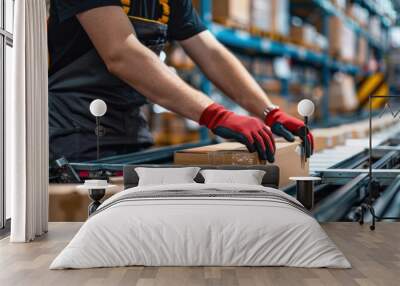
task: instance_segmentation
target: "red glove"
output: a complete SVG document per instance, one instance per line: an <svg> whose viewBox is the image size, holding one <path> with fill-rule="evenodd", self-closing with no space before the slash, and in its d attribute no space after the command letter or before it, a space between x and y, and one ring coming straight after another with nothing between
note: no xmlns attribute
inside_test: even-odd
<svg viewBox="0 0 400 286"><path fill-rule="evenodd" d="M286 114L278 108L273 110L266 116L265 120L265 124L269 126L274 134L284 137L288 141L292 143L295 139L294 135L299 136L303 140L303 146L306 145L306 156L309 157L313 154L314 146L314 142L312 134L305 125L304 122L296 118L290 116ZM306 144L304 142L308 143Z"/></svg>
<svg viewBox="0 0 400 286"><path fill-rule="evenodd" d="M232 139L246 145L249 151L253 152L257 151L260 159L263 160L267 160L272 163L274 161L275 147L273 136L271 131L263 122L256 118L248 116L240 116L226 109L221 105L214 103L207 107L202 114L199 123L207 127L215 134L226 139Z"/></svg>

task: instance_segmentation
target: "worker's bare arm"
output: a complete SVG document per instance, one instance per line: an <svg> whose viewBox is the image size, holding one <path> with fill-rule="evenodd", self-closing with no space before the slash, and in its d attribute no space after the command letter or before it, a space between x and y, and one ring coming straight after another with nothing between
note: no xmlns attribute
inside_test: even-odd
<svg viewBox="0 0 400 286"><path fill-rule="evenodd" d="M213 35L208 30L197 35L181 42L181 44L190 57L199 65L202 70L213 82L217 86L227 95L247 110L263 119L263 111L271 102L265 93L236 57L217 41Z"/></svg>
<svg viewBox="0 0 400 286"><path fill-rule="evenodd" d="M89 36L95 47L104 61L109 71L126 82L153 102L193 120L198 121L204 109L212 103L210 99L199 91L192 88L171 71L153 52L139 42L135 35L133 27L129 19L120 7L116 6L108 6L92 9L78 14L77 17L83 27Z"/></svg>

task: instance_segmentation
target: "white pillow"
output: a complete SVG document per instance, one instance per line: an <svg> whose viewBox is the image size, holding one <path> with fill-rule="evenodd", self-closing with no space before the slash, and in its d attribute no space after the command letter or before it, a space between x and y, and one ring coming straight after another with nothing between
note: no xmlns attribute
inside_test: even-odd
<svg viewBox="0 0 400 286"><path fill-rule="evenodd" d="M266 172L261 170L225 170L205 169L200 172L205 180L205 184L216 183L231 183L238 184L257 185L262 185L262 180Z"/></svg>
<svg viewBox="0 0 400 286"><path fill-rule="evenodd" d="M194 179L201 168L195 167L171 168L153 168L139 167L134 169L138 175L139 179L138 186L160 185L171 184L176 184L195 183Z"/></svg>

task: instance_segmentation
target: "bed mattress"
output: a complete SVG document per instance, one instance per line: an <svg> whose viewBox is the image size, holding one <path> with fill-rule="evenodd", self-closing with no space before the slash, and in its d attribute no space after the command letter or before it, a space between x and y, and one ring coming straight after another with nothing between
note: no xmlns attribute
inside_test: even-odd
<svg viewBox="0 0 400 286"><path fill-rule="evenodd" d="M279 190L260 186L224 184L181 184L173 185L136 187L117 194L105 201L99 208L85 223L67 246L51 264L50 269L113 267L140 265L149 266L273 266L351 268L350 264L313 217L298 201Z"/></svg>

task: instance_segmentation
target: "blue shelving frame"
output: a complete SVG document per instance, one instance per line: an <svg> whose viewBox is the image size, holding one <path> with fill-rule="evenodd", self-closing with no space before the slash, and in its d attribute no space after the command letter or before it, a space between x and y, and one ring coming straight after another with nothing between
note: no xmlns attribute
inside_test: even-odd
<svg viewBox="0 0 400 286"><path fill-rule="evenodd" d="M230 28L214 23L210 23L208 26L210 30L216 37L219 41L231 47L245 50L250 50L259 54L263 54L271 56L288 57L292 59L297 60L310 64L321 65L319 66L327 65L330 69L352 74L357 74L360 69L356 66L337 61L322 53L315 52L295 45L278 42L261 37L254 36L247 32Z"/></svg>
<svg viewBox="0 0 400 286"><path fill-rule="evenodd" d="M391 24L392 21L387 16L383 15L380 14L379 10L380 10L377 3L371 0L352 0L356 3L357 3L368 10L372 15L376 15L380 17L382 25L386 28L390 28Z"/></svg>
<svg viewBox="0 0 400 286"><path fill-rule="evenodd" d="M250 53L271 57L287 57L306 65L317 66L321 71L321 76L324 95L322 105L322 122L328 125L330 120L328 91L332 72L339 71L356 76L362 72L358 66L338 61L329 56L327 51L320 53L315 52L296 45L274 41L266 38L255 36L245 31L230 28L217 24L212 21L212 0L201 0L200 5L200 15L203 21L209 29L216 37L219 41L228 46L244 53ZM339 17L348 27L354 31L357 37L365 37L370 47L373 48L378 58L382 57L387 48L382 43L374 39L370 33L336 7L328 0L310 0L309 2L320 9L322 20L322 32L328 39L329 27L329 17L334 16ZM373 14L378 15L376 7L370 0L359 0L355 1L366 8ZM201 85L202 92L210 94L212 89L209 81L204 76ZM386 33L390 25L390 21L385 17L381 16L382 26ZM208 140L207 131L203 130L201 138L204 140ZM282 80L282 87L287 86L287 80Z"/></svg>
<svg viewBox="0 0 400 286"><path fill-rule="evenodd" d="M319 7L320 7L327 16L336 16L341 19L344 23L358 35L365 37L368 41L370 45L378 49L383 50L387 49L380 42L373 38L369 32L363 28L356 22L343 13L343 12L333 5L330 1L326 0L313 0L313 4L314 3ZM360 5L367 2L374 3L370 1L360 0L357 1ZM362 5L365 7L369 7L370 9L366 8L371 11L372 4L367 5ZM388 25L384 25L384 26L388 28ZM381 22L382 20L384 18L381 18ZM375 11L375 9L372 10Z"/></svg>

